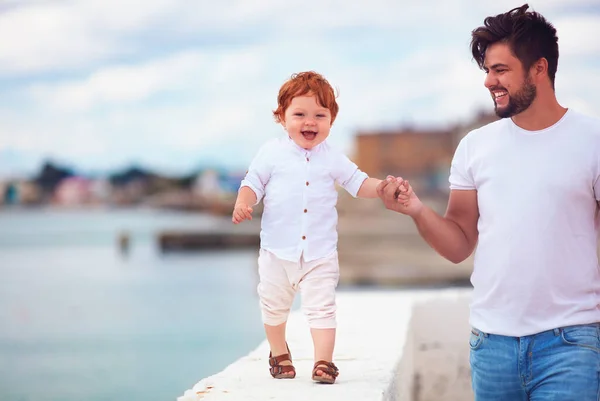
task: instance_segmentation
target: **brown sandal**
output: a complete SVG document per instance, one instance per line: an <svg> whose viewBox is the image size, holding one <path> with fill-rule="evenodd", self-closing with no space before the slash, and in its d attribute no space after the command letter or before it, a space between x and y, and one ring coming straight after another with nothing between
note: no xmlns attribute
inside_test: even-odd
<svg viewBox="0 0 600 401"><path fill-rule="evenodd" d="M288 353L273 357L271 351L269 354L269 363L270 367L269 371L273 378L280 379L291 379L295 378L296 374L295 369L293 365L280 365L280 363L284 361L288 361L292 362L291 353L286 343Z"/></svg>
<svg viewBox="0 0 600 401"><path fill-rule="evenodd" d="M339 370L333 362L329 362L324 360L320 360L314 363L314 367L312 373L312 380L322 383L331 384L335 383L336 379L339 374ZM319 369L322 372L321 375L316 374ZM325 377L324 374L331 376L331 378Z"/></svg>

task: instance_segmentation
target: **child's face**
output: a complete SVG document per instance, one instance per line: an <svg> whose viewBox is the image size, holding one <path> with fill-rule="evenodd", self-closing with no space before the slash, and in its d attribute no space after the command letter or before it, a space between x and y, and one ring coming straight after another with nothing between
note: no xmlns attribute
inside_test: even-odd
<svg viewBox="0 0 600 401"><path fill-rule="evenodd" d="M331 113L328 109L318 104L316 96L310 95L305 95L293 98L289 106L285 112L285 118L282 124L291 138L296 144L305 149L311 149L324 141L329 135L331 124Z"/></svg>

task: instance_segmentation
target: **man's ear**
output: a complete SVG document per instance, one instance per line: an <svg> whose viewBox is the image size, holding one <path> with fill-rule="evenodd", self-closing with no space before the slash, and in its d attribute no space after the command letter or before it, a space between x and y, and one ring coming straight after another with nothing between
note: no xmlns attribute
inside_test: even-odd
<svg viewBox="0 0 600 401"><path fill-rule="evenodd" d="M532 72L536 78L540 78L548 74L548 63L547 59L542 57L538 60L532 65Z"/></svg>

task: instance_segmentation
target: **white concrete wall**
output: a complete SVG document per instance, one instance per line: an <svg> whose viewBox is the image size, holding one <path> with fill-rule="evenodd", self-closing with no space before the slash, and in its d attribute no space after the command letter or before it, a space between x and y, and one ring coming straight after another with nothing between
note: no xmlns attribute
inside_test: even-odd
<svg viewBox="0 0 600 401"><path fill-rule="evenodd" d="M469 360L469 347L468 342L470 330L468 323L468 304L469 298L464 294L450 292L414 305L410 331L412 339L415 388L413 401L468 401L473 399L471 383Z"/></svg>
<svg viewBox="0 0 600 401"><path fill-rule="evenodd" d="M322 385L314 383L310 378L313 362L313 350L309 330L300 311L293 313L288 322L288 340L297 372L294 380L273 380L268 373L268 344L264 342L255 350L220 372L199 382L181 396L177 401L260 400L276 399L295 400L378 400L393 401L472 400L468 364L468 326L467 319L470 290L453 289L436 291L374 291L342 292L338 294L338 333L334 361L341 371L336 385Z"/></svg>

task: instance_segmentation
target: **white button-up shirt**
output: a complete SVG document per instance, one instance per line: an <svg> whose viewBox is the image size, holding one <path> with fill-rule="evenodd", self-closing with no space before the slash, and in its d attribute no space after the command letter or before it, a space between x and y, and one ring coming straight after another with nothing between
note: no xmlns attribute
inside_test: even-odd
<svg viewBox="0 0 600 401"><path fill-rule="evenodd" d="M289 138L290 137L272 139L262 146L252 162L246 175L241 183L241 187L246 186L253 190L257 198L257 203L264 198L264 207L261 224L261 247L273 253L281 259L298 262L303 255L305 261L310 261L327 256L337 249L337 214L336 205L338 196L335 185L340 185L355 198L364 180L369 177L342 153L334 149L325 141L310 150L303 149Z"/></svg>

